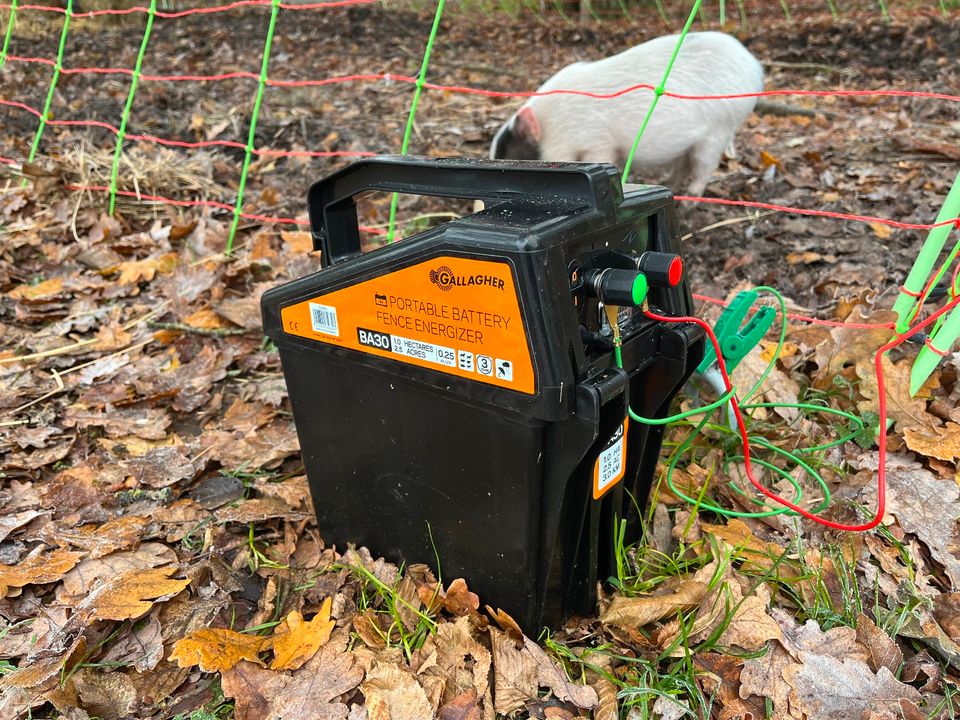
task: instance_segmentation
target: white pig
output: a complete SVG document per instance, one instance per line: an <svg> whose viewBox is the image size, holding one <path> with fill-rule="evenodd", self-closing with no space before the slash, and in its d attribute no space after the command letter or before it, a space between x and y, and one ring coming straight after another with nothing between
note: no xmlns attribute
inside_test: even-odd
<svg viewBox="0 0 960 720"><path fill-rule="evenodd" d="M561 94L530 98L496 134L491 147L491 158L555 161L607 161L623 168L637 132L653 98L652 91L642 89L610 99ZM644 181L670 173L665 183L675 191L686 178L688 193L700 196L742 123L756 106L755 97L724 100L687 100L665 96L661 97L638 147L630 172ZM736 39L719 31L687 34L666 84L667 91L685 95L707 95L753 93L763 90L763 70L759 61ZM538 91L569 89L607 94L642 83L658 86L679 37L675 35L656 38L613 56L593 62L577 62L562 69L541 86Z"/></svg>

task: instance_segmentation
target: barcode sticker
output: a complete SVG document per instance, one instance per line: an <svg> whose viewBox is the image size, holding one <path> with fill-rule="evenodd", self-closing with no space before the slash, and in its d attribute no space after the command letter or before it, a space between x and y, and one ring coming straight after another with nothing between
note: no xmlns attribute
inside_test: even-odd
<svg viewBox="0 0 960 720"><path fill-rule="evenodd" d="M310 302L309 307L312 329L316 332L335 336L339 336L339 331L337 315L337 311L335 307Z"/></svg>

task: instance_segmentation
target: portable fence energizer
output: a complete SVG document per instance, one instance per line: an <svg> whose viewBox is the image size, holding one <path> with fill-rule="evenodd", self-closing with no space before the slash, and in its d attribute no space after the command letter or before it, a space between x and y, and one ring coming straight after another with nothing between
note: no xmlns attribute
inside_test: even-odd
<svg viewBox="0 0 960 720"><path fill-rule="evenodd" d="M663 427L627 422L627 405L647 417L665 417L672 399L703 357L703 331L693 324L656 322L644 317L638 305L674 315L689 315L693 301L683 279L673 198L665 187L639 186L624 195L617 170L608 164L529 163L384 156L357 162L310 187L309 208L314 247L322 251L320 271L266 292L262 298L263 328L279 349L321 534L329 543L364 545L398 563L438 559L444 578L464 577L485 602L510 612L528 632L595 609L597 582L614 572L614 528L625 519L627 539L639 536L640 513L656 468ZM487 209L365 254L361 250L354 196L370 190L485 200ZM616 310L622 368L617 366L608 309Z"/></svg>

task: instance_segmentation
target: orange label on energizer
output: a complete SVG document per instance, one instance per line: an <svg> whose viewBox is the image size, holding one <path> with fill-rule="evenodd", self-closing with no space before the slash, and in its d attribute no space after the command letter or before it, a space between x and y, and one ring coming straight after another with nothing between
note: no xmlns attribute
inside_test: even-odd
<svg viewBox="0 0 960 720"><path fill-rule="evenodd" d="M283 308L281 314L283 330L289 334L368 353L529 394L535 393L534 372L511 267L507 262L448 257L436 258Z"/></svg>
<svg viewBox="0 0 960 720"><path fill-rule="evenodd" d="M629 418L625 418L622 424L616 430L600 452L594 465L593 480L593 499L598 499L621 480L624 476L626 468L626 442Z"/></svg>

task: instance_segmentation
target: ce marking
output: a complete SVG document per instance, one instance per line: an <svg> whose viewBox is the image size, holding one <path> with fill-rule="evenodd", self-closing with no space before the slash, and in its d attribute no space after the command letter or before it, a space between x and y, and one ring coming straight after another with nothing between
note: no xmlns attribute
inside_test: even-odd
<svg viewBox="0 0 960 720"><path fill-rule="evenodd" d="M299 331L299 321L293 320L289 322L290 331L293 333L298 333Z"/></svg>

